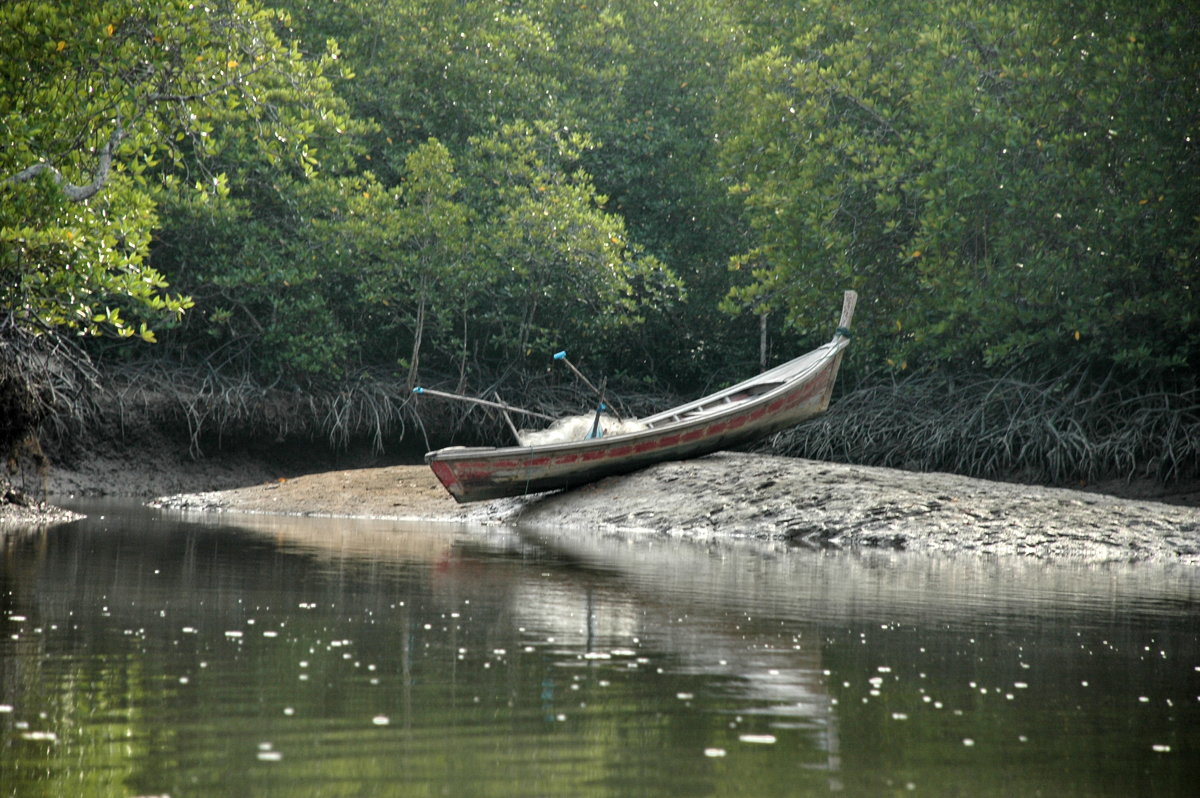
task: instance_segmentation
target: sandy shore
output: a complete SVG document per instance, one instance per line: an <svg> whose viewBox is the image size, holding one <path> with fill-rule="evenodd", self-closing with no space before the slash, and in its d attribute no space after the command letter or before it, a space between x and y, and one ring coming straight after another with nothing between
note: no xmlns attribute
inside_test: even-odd
<svg viewBox="0 0 1200 798"><path fill-rule="evenodd" d="M498 523L679 535L701 540L738 538L844 548L877 547L1098 561L1162 560L1200 565L1200 509L1077 491L993 482L945 474L926 474L750 454L720 453L695 460L666 463L569 492L465 505L456 504L423 465L335 471L230 490L173 495L156 501L160 507L192 510L369 517L485 524Z"/></svg>

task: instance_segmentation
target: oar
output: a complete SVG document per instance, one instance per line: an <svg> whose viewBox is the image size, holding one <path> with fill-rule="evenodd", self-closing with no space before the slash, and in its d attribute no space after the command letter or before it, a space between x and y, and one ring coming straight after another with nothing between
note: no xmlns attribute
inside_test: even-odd
<svg viewBox="0 0 1200 798"><path fill-rule="evenodd" d="M553 355L553 359L563 362L572 372L594 392L597 394L602 404L606 404L606 398L603 390L598 388L569 361L566 356L568 354L563 350ZM608 409L612 412L614 417L618 421L622 421L619 415L613 408L609 407Z"/></svg>
<svg viewBox="0 0 1200 798"><path fill-rule="evenodd" d="M533 416L551 421L556 421L554 417L544 414L512 406L498 402L493 402L488 400L418 387L413 387L413 393L420 395L427 395L469 402L499 409Z"/></svg>

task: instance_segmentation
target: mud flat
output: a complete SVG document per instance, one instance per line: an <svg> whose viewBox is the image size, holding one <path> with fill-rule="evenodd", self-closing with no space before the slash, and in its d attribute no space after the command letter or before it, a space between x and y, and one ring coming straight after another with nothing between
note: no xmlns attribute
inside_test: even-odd
<svg viewBox="0 0 1200 798"><path fill-rule="evenodd" d="M636 489L614 479L565 495L552 495L522 510L524 523L640 529L701 539L741 537L783 540L810 546L905 548L913 550L981 553L1109 561L1167 559L1200 565L1200 510L1076 491L993 482L946 474L915 473L890 469L825 463L768 456L722 453L698 460L665 464L633 477Z"/></svg>
<svg viewBox="0 0 1200 798"><path fill-rule="evenodd" d="M737 540L842 548L896 548L934 552L964 552L1100 562L1154 560L1200 565L1200 509L1079 491L986 481L953 475L826 463L756 454L720 453L694 460L666 463L571 491L467 505L456 505L424 465L335 471L230 490L175 495L156 500L155 505L174 509L384 518L485 524L500 523L680 536L703 541Z"/></svg>

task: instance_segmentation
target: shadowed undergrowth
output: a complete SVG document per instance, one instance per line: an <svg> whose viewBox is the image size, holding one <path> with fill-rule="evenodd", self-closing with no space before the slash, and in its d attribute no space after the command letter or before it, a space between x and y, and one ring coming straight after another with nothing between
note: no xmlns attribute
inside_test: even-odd
<svg viewBox="0 0 1200 798"><path fill-rule="evenodd" d="M1081 371L1038 381L1012 377L955 377L932 374L867 384L836 396L826 415L778 435L760 448L774 453L816 459L1050 484L1146 479L1165 484L1200 477L1200 389L1171 390L1168 386L1090 379ZM88 443L108 435L136 445L138 431L151 427L186 443L193 457L210 456L251 442L260 449L301 440L330 453L366 443L376 453L416 452L451 444L511 445L512 433L498 411L459 401L414 397L402 379L390 374L366 371L333 385L304 391L263 384L245 376L231 377L210 370L128 365L97 371L73 350L44 349L44 340L6 338L8 401L24 414L23 425L38 424L42 441L86 457ZM527 374L510 371L464 387L431 374L427 386L501 400L557 417L590 411L596 397L552 371ZM637 386L614 385L609 398L623 417L636 417L671 406L673 397L640 392ZM6 456L16 455L23 438L14 425L6 437ZM514 414L516 426L542 426Z"/></svg>
<svg viewBox="0 0 1200 798"><path fill-rule="evenodd" d="M1164 484L1200 475L1200 390L1171 391L1162 386L1090 382L1083 374L1028 381L1012 377L963 379L935 373L861 387L837 397L824 417L776 435L769 447L776 453L826 460L1052 484L1120 479L1149 478Z"/></svg>
<svg viewBox="0 0 1200 798"><path fill-rule="evenodd" d="M513 445L512 433L498 410L462 401L427 396L415 397L404 380L386 372L365 370L334 385L311 387L305 390L263 384L246 375L232 376L201 368L167 368L156 364L122 367L111 372L105 386L107 421L123 436L134 434L144 422L186 433L192 456L210 455L236 441L254 439L266 442L309 441L333 451L343 450L353 442L367 442L374 453L418 448L427 449L452 443ZM451 380L430 375L428 387L501 401L556 417L589 411L596 400L574 385L550 379L544 374L526 375L510 372L484 380L479 388L455 386ZM623 414L640 414L667 402L663 397L623 392L617 404ZM531 425L529 418L514 413L511 417L518 427Z"/></svg>

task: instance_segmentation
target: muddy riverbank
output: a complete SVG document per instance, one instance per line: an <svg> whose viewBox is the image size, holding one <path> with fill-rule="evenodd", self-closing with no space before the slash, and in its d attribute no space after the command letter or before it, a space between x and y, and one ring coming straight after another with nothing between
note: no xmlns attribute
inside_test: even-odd
<svg viewBox="0 0 1200 798"><path fill-rule="evenodd" d="M1078 491L985 481L947 474L926 474L744 453L720 453L691 461L667 463L568 492L466 505L455 504L423 465L334 471L230 490L182 494L158 499L158 506L183 510L353 516L479 523L506 523L680 536L701 540L739 539L843 548L878 547L1104 561L1163 560L1200 564L1200 509Z"/></svg>
<svg viewBox="0 0 1200 798"><path fill-rule="evenodd" d="M1200 565L1200 507L1081 491L978 480L962 476L820 462L758 454L720 453L691 461L667 463L568 492L466 505L456 504L424 465L341 468L291 478L254 457L175 462L164 456L134 461L119 455L92 459L77 468L56 470L50 481L51 498L93 493L153 498L160 507L189 511L367 517L481 524L501 523L580 528L632 534L675 535L706 541L731 540L837 548L885 547L936 552L959 552L1097 561L1166 560ZM0 528L58 522L64 517L12 505L0 509Z"/></svg>

